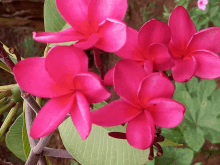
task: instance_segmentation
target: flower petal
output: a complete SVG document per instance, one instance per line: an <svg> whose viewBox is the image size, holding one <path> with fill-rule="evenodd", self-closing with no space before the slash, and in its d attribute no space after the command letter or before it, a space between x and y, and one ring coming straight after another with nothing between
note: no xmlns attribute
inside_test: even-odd
<svg viewBox="0 0 220 165"><path fill-rule="evenodd" d="M184 54L187 55L192 52L200 49L212 51L212 52L216 53L220 52L220 27L212 27L200 31L194 35L193 36L188 45Z"/></svg>
<svg viewBox="0 0 220 165"><path fill-rule="evenodd" d="M21 88L28 93L39 97L48 98L55 97L71 93L71 89L68 88L65 83L63 84L59 84L53 81L49 75L45 68L45 58L36 57L32 57L19 62L15 65L14 70L14 75L16 80Z"/></svg>
<svg viewBox="0 0 220 165"><path fill-rule="evenodd" d="M34 121L31 128L30 132L30 136L35 139L43 137L54 131L65 118L68 113L73 106L73 103L75 95L71 94L63 96L62 96L50 99L44 106L40 111Z"/></svg>
<svg viewBox="0 0 220 165"><path fill-rule="evenodd" d="M216 78L220 76L220 57L216 54L212 52L204 50L199 50L192 53L190 54L195 57L197 63L195 75L201 78L210 79Z"/></svg>
<svg viewBox="0 0 220 165"><path fill-rule="evenodd" d="M151 19L151 20L145 23L141 28L139 32L138 39L140 45L142 49L146 50L150 44L157 43L161 43L167 46L168 46L169 42L171 38L171 32L169 26L164 23L155 19Z"/></svg>
<svg viewBox="0 0 220 165"><path fill-rule="evenodd" d="M141 65L140 65L136 62L129 60L120 60L116 65L114 75L114 84L115 92L129 102L135 106L140 106L140 103L137 94L139 86L141 82L147 75L147 74Z"/></svg>
<svg viewBox="0 0 220 165"><path fill-rule="evenodd" d="M172 69L172 72L174 80L178 82L185 82L191 79L195 73L197 65L196 63L196 59L192 56L191 57L187 57L183 59L175 59L174 61L175 65Z"/></svg>
<svg viewBox="0 0 220 165"><path fill-rule="evenodd" d="M97 110L96 110L91 113L92 115L92 122L97 125L102 126L114 126L122 124L127 122L131 120L141 113L141 108L137 108L133 106L123 99L118 99Z"/></svg>
<svg viewBox="0 0 220 165"><path fill-rule="evenodd" d="M127 0L90 0L88 10L88 17L91 24L95 24L97 25L99 24L108 18L115 19L122 21L125 16L125 15L127 8Z"/></svg>
<svg viewBox="0 0 220 165"><path fill-rule="evenodd" d="M127 39L123 47L122 48L115 52L114 53L118 55L120 57L125 59L129 59L137 61L143 61L145 60L144 57L143 53L139 45L138 40L138 32L136 30L129 27L127 27Z"/></svg>
<svg viewBox="0 0 220 165"><path fill-rule="evenodd" d="M51 48L47 54L45 62L46 69L53 80L59 82L64 82L73 88L72 81L72 77L77 74L83 72L88 72L88 60L87 56L82 50L78 49L73 46L53 46L55 47Z"/></svg>
<svg viewBox="0 0 220 165"><path fill-rule="evenodd" d="M62 0L56 0L56 3L58 10L62 16L72 27L78 31L83 33L83 34L87 32L90 27L87 19L88 15L88 7L89 1L87 0L65 0L65 2Z"/></svg>
<svg viewBox="0 0 220 165"><path fill-rule="evenodd" d="M99 32L98 30L99 37L100 37L98 42L96 43L95 47L96 47L107 52L114 52L118 50L125 44L126 40L126 30L127 28L125 24L121 22L115 20L109 19L107 19L104 23L99 26Z"/></svg>
<svg viewBox="0 0 220 165"><path fill-rule="evenodd" d="M151 74L152 72L153 74L153 62L149 60L146 60L144 63L144 70L145 70L147 75Z"/></svg>
<svg viewBox="0 0 220 165"><path fill-rule="evenodd" d="M171 38L171 40L169 44L169 49L170 55L171 55L173 59L177 59L182 58L184 51L179 49L177 46L177 44L176 46L172 39Z"/></svg>
<svg viewBox="0 0 220 165"><path fill-rule="evenodd" d="M173 96L174 90L174 86L170 80L162 76L162 74L158 73L152 73L144 79L143 80L140 85L138 93L138 97L143 106L146 107L147 103L151 100L155 98L161 97L165 97L170 98Z"/></svg>
<svg viewBox="0 0 220 165"><path fill-rule="evenodd" d="M153 119L150 113L146 111L144 112L143 112L131 121L129 122L128 123L126 130L126 135L128 143L135 148L144 150L148 148L153 143L155 135L155 127Z"/></svg>
<svg viewBox="0 0 220 165"><path fill-rule="evenodd" d="M103 85L102 84L100 77L94 73L90 72L86 73L84 73L78 74L73 77L73 82L74 88L78 91L82 92L85 96L89 103L97 103L103 101L108 98L110 97L111 93L107 91Z"/></svg>
<svg viewBox="0 0 220 165"><path fill-rule="evenodd" d="M85 39L85 36L82 34L78 32L72 28L68 28L70 29L66 29L60 32L33 32L33 39L39 42L48 43L58 43L71 41L75 41Z"/></svg>
<svg viewBox="0 0 220 165"><path fill-rule="evenodd" d="M75 44L74 45L74 46L83 50L86 50L93 47L98 41L99 40L99 36L96 34L92 34L92 36L91 34L87 40L83 40L79 41Z"/></svg>
<svg viewBox="0 0 220 165"><path fill-rule="evenodd" d="M178 126L182 120L184 116L185 108L182 104L174 100L166 98L158 98L152 100L148 103L148 107L147 110L149 111L153 118L155 125L161 127L168 128L172 128Z"/></svg>
<svg viewBox="0 0 220 165"><path fill-rule="evenodd" d="M113 78L115 66L113 67L105 74L104 81L104 85L111 86L109 85L113 85Z"/></svg>
<svg viewBox="0 0 220 165"><path fill-rule="evenodd" d="M82 139L83 140L85 140L89 135L91 131L92 126L91 117L90 107L88 102L87 101L86 97L80 92L76 92L76 99L74 105L74 107L70 110L70 114L73 122L76 128Z"/></svg>
<svg viewBox="0 0 220 165"><path fill-rule="evenodd" d="M169 26L171 30L172 34L172 39L173 41L177 46L180 50L184 51L191 37L196 33L196 30L195 26L192 21L185 8L181 6L179 6L175 8L171 14L170 18L169 19Z"/></svg>
<svg viewBox="0 0 220 165"><path fill-rule="evenodd" d="M154 65L153 68L156 70L166 70L171 69L174 65L174 64L173 60L168 51L168 49L165 45L158 43L156 44L151 44L149 47L149 59L147 59L152 61Z"/></svg>

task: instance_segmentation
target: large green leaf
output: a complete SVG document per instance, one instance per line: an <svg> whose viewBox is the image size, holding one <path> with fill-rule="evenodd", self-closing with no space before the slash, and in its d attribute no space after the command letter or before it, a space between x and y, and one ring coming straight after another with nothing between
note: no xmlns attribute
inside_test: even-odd
<svg viewBox="0 0 220 165"><path fill-rule="evenodd" d="M150 150L141 150L135 149L128 144L126 140L116 139L108 136L109 129L93 125L92 130L89 136L86 140L82 141L70 118L60 124L59 129L62 140L66 148L73 157L77 159L81 164L92 165L134 165L143 164L148 156ZM122 126L118 126L110 129L116 131L125 132L125 128Z"/></svg>
<svg viewBox="0 0 220 165"><path fill-rule="evenodd" d="M31 150L31 147L30 146L28 137L27 132L25 118L24 112L23 114L23 126L22 133L23 147L26 158L28 158L29 154Z"/></svg>
<svg viewBox="0 0 220 165"><path fill-rule="evenodd" d="M65 20L63 19L58 10L56 6L55 0L45 0L44 7L44 19L45 31L48 32L54 32L61 31L66 24Z"/></svg>
<svg viewBox="0 0 220 165"><path fill-rule="evenodd" d="M9 150L15 154L16 156L24 161L26 161L26 159L23 147L22 138L23 119L23 115L21 114L16 120L12 126L10 128L6 136L6 144Z"/></svg>
<svg viewBox="0 0 220 165"><path fill-rule="evenodd" d="M163 148L163 156L155 158L155 165L190 165L192 161L193 157L193 151L189 149L185 148L179 148L169 147L165 147L167 148Z"/></svg>

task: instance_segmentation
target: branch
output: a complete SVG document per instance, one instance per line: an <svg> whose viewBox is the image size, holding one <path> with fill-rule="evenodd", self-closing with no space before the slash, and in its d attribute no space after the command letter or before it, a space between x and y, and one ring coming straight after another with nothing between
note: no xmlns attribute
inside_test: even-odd
<svg viewBox="0 0 220 165"><path fill-rule="evenodd" d="M51 157L56 157L65 158L69 158L75 160L73 156L66 150L62 149L56 149L45 147L43 151L43 155Z"/></svg>
<svg viewBox="0 0 220 165"><path fill-rule="evenodd" d="M13 68L15 65L8 55L8 54L4 49L1 44L0 47L0 58L8 67L11 71L12 72L13 72Z"/></svg>

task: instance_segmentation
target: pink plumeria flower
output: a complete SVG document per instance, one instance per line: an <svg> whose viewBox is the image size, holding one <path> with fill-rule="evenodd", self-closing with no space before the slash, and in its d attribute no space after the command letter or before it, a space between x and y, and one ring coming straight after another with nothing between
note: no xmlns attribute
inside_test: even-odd
<svg viewBox="0 0 220 165"><path fill-rule="evenodd" d="M89 103L98 103L108 98L110 94L104 87L99 76L88 71L88 59L86 54L81 50L72 46L56 46L51 48L46 57L46 58L37 57L29 58L20 62L15 65L14 70L15 79L23 90L35 96L46 98L51 98L41 110L34 121L29 135L34 138L39 138L45 136L55 130L64 119L69 112L73 122L78 132L83 140L87 138L91 130L92 122L91 124L90 107Z"/></svg>
<svg viewBox="0 0 220 165"><path fill-rule="evenodd" d="M141 28L139 32L139 33L135 30L131 28L128 27L127 32L127 40L124 46L119 50L114 53L121 57L121 58L133 60L143 65L147 73L151 73L154 71L152 70L157 70L161 71L171 69L174 65L173 60L168 51L168 45L170 41L171 37L171 32L169 26L162 22L155 19L152 19L144 24ZM104 81L105 85L112 85L113 83L112 76L114 68L110 69L105 76L105 77Z"/></svg>
<svg viewBox="0 0 220 165"><path fill-rule="evenodd" d="M202 10L205 10L206 8L207 3L208 5L208 0L198 0L198 8Z"/></svg>
<svg viewBox="0 0 220 165"><path fill-rule="evenodd" d="M92 112L92 119L93 123L102 126L114 126L122 124L128 122L126 130L126 137L129 144L136 148L144 150L148 148L153 142L155 135L155 126L170 128L175 127L182 121L185 111L185 107L180 103L176 101L171 99L174 92L174 85L167 78L163 77L161 73L153 73L148 75L141 65L136 62L129 60L120 60L116 65L114 72L114 84L115 90L118 95L123 98L112 102L104 107Z"/></svg>
<svg viewBox="0 0 220 165"><path fill-rule="evenodd" d="M177 6L171 14L169 21L169 26L171 30L172 34L172 38L169 47L170 52L174 60L175 65L172 69L173 77L175 81L180 82L185 82L191 79L195 75L201 78L207 79L211 79L216 78L220 76L220 58L217 54L220 50L220 27L213 27L209 28L196 32L196 29L190 17L187 12L182 6Z"/></svg>
<svg viewBox="0 0 220 165"><path fill-rule="evenodd" d="M116 51L121 48L124 44L126 40L126 25L122 21L125 15L127 7L127 0L56 0L56 3L58 10L66 22L71 25L72 28L67 29L60 32L41 32L39 33L33 32L33 38L37 41L47 43L57 43L71 41L78 41L75 46L84 50L90 48L94 46L107 52L112 52Z"/></svg>

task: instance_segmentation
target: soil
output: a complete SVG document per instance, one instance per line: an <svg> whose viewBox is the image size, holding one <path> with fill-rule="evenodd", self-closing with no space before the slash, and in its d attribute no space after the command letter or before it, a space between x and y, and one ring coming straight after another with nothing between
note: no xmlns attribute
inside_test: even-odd
<svg viewBox="0 0 220 165"><path fill-rule="evenodd" d="M35 42L32 38L32 31L44 31L43 16L43 4L44 0L0 0L0 40L5 44L10 47L15 47L23 57L42 56L45 48L45 44ZM172 0L128 0L129 5L125 19L125 22L131 27L137 30L147 21L153 18L166 22L163 18L163 6L165 5L168 10L171 11L175 8L176 3ZM211 155L200 153L194 157L192 164L199 162L201 162L201 165L220 165L220 154L211 154ZM101 53L101 58L107 70L113 67L120 58L113 54ZM62 141L57 130L55 132L50 141L47 147L60 148L58 149L64 148ZM0 68L0 85L10 84L15 83L13 76L4 71ZM70 159L53 158L49 158L53 165L70 165ZM205 150L213 149L220 150L220 144L213 144L207 141L206 141L202 149ZM112 97L107 101L109 102L118 98L120 98L113 91L112 87L107 88L112 92ZM94 65L94 61L90 58L90 70L93 71L98 72ZM192 7L196 5L196 0L195 0L190 3L189 7ZM220 85L220 79L216 79L219 89ZM8 154L8 151L4 152Z"/></svg>

